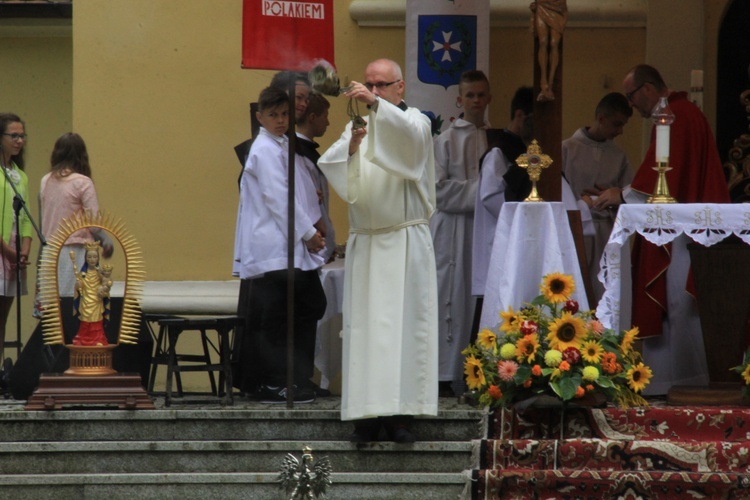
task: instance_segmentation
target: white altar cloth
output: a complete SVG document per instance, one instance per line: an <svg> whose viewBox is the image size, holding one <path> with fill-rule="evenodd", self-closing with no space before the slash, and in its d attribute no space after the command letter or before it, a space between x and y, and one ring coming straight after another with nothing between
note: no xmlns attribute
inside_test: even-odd
<svg viewBox="0 0 750 500"><path fill-rule="evenodd" d="M750 245L750 205L744 204L622 204L619 209L616 220L601 261L601 270L597 278L605 285L605 291L597 310L597 315L605 327L618 330L630 328L632 293L631 269L628 240L633 234L638 233L654 244L661 245L671 242L683 233L697 243L706 246L710 246L734 234Z"/></svg>
<svg viewBox="0 0 750 500"><path fill-rule="evenodd" d="M588 303L572 232L569 224L567 212L562 202L505 202L502 207L497 224L487 278L484 301L479 329L489 328L496 330L500 322L499 313L511 307L516 311L539 295L543 276L557 272L571 275L575 279L576 289L572 297L583 311L588 309Z"/></svg>
<svg viewBox="0 0 750 500"><path fill-rule="evenodd" d="M340 335L343 325L342 320L345 265L344 259L337 259L321 268L321 283L327 299L327 306L324 315L318 322L315 353L315 367L321 372L321 380L319 385L323 388L329 388L331 381L341 372L342 356L342 340Z"/></svg>

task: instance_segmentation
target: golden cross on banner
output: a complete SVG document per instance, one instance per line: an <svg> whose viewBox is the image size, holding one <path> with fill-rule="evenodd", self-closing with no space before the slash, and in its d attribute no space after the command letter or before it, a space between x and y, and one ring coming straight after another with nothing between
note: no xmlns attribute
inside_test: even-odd
<svg viewBox="0 0 750 500"><path fill-rule="evenodd" d="M527 170L529 177L532 182L532 189L530 195L523 201L532 202L540 202L544 201L539 195L537 188L537 181L539 181L542 169L549 167L554 161L547 155L542 153L541 148L535 138L528 147L526 153L519 156L516 160L518 166Z"/></svg>

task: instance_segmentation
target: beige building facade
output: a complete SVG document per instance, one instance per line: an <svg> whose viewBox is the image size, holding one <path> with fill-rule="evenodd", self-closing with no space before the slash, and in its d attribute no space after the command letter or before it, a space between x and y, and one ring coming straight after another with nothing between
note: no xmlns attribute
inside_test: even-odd
<svg viewBox="0 0 750 500"><path fill-rule="evenodd" d="M238 195L237 180L241 168L232 148L250 136L249 107L275 72L240 69L242 0L74 0L72 22L0 19L0 68L4 83L0 91L0 110L17 112L25 121L30 139L25 152L32 196L31 213L38 216L36 199L40 178L49 170L49 156L56 137L69 130L80 133L87 142L101 208L123 219L142 246L150 280L230 280ZM570 21L564 37L564 138L591 120L595 104L604 93L621 90L622 76L631 66L646 61L660 68L671 87L688 90L691 69L705 70L704 108L711 124L715 122L715 87L717 34L724 13L732 0L569 0ZM404 0L334 0L336 62L340 75L359 80L368 61L383 56L404 63ZM528 0L492 0L490 71L493 97L489 119L494 126L504 127L508 120L510 99L517 86L532 83L533 40L529 30ZM643 139L652 125L635 115L619 140L635 166L641 161ZM333 99L328 135L320 141L324 148L337 138L346 122L345 99ZM332 202L337 233L343 243L347 231L346 208L338 198ZM31 317L32 299L24 298L24 336L29 336L36 322ZM14 320L11 316L8 337L14 337Z"/></svg>

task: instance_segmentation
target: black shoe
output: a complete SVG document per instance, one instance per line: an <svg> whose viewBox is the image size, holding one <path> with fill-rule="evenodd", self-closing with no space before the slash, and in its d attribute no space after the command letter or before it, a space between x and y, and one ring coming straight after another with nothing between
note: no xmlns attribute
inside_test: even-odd
<svg viewBox="0 0 750 500"><path fill-rule="evenodd" d="M261 385L259 386L257 396L261 403L274 404L281 404L287 402L287 388L278 386ZM294 386L293 402L298 403L309 403L315 401L315 393L309 390L299 388Z"/></svg>
<svg viewBox="0 0 750 500"><path fill-rule="evenodd" d="M312 389L316 396L319 397L330 397L331 395L331 391L327 389L322 388L316 384L312 383Z"/></svg>
<svg viewBox="0 0 750 500"><path fill-rule="evenodd" d="M363 443L377 441L380 430L380 422L376 419L365 419L354 422L355 431L350 436L349 441L355 443Z"/></svg>
<svg viewBox="0 0 750 500"><path fill-rule="evenodd" d="M450 381L439 381L439 397L455 397L455 393L452 386L454 384Z"/></svg>
<svg viewBox="0 0 750 500"><path fill-rule="evenodd" d="M390 439L397 443L414 443L416 439L415 435L410 431L407 425L402 423L403 424L397 424L393 430L389 432Z"/></svg>
<svg viewBox="0 0 750 500"><path fill-rule="evenodd" d="M330 397L331 395L330 390L322 388L313 382L311 381L306 381L300 385L306 390L313 391L316 397Z"/></svg>
<svg viewBox="0 0 750 500"><path fill-rule="evenodd" d="M391 441L398 443L413 443L417 440L415 436L409 429L409 424L410 418L400 417L389 417L385 419L385 427Z"/></svg>

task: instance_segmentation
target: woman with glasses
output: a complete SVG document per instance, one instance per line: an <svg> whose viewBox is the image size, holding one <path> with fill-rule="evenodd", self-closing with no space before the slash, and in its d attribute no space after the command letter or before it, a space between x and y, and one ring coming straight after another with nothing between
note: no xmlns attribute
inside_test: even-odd
<svg viewBox="0 0 750 500"><path fill-rule="evenodd" d="M25 125L18 115L10 113L0 113L0 166L5 171L0 178L1 193L0 198L0 229L2 236L0 243L0 258L2 262L0 269L0 359L2 359L6 329L6 323L14 298L17 294L17 271L21 271L21 294L26 294L26 271L31 244L32 226L25 212L21 209L17 229L13 205L13 200L17 192L24 200L28 201L28 180L24 171L23 150L26 142ZM16 238L21 237L20 254L16 252Z"/></svg>

